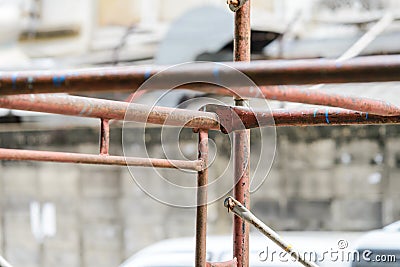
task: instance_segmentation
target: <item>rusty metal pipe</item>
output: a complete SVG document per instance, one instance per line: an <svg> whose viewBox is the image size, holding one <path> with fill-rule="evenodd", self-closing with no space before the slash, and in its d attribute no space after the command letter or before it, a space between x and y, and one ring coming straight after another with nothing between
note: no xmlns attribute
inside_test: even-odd
<svg viewBox="0 0 400 267"><path fill-rule="evenodd" d="M234 44L234 58L235 64L245 64L237 62L250 62L251 58L251 36L250 13L250 1L245 2L247 3L243 3L242 7L235 13ZM250 65L247 63L248 67Z"/></svg>
<svg viewBox="0 0 400 267"><path fill-rule="evenodd" d="M109 145L110 133L110 129L109 120L107 119L101 119L101 123L100 140L100 155L109 155Z"/></svg>
<svg viewBox="0 0 400 267"><path fill-rule="evenodd" d="M250 130L239 130L234 133L233 139L234 155L234 186L233 193L236 199L237 199L247 207L250 207ZM233 228L233 235L234 257L236 257L238 261L238 266L249 266L249 235L250 231L249 224L247 223L239 217L234 217ZM236 100L236 104L240 104L245 100Z"/></svg>
<svg viewBox="0 0 400 267"><path fill-rule="evenodd" d="M138 104L130 104L123 102L97 99L64 95L42 94L44 95L30 95L8 96L0 97L0 107L4 108L24 110L85 117L98 118L104 118L120 120L124 119L125 112L129 107L132 112L148 114L149 107ZM337 107L385 116L391 116L400 115L400 110L398 107L386 102L364 98L342 96L314 91L295 88L285 89L281 89L277 87L260 87L262 93L245 89L238 89L237 92L244 97L258 97L283 101L298 102L323 105ZM210 113L200 113L197 111L177 110L169 109L170 113L179 113L183 115L189 120L188 115L199 116L205 116L202 128L216 129L217 128L215 115ZM167 109L163 108L155 107L150 115L158 113L165 114ZM220 88L215 93L225 95L234 95L229 90ZM149 120L154 122L157 119L153 116L149 116ZM211 120L206 122L206 117ZM144 121L143 115L141 121Z"/></svg>
<svg viewBox="0 0 400 267"><path fill-rule="evenodd" d="M0 97L0 107L3 108L50 113L55 114L85 117L92 118L100 118L112 120L123 120L162 125L173 126L183 126L188 128L219 129L218 117L212 113L162 107L154 107L138 104L131 104L124 102L106 100L65 95L44 94L42 95L24 95Z"/></svg>
<svg viewBox="0 0 400 267"><path fill-rule="evenodd" d="M330 108L303 109L297 110L273 110L272 114L266 111L254 110L250 110L245 108L221 106L217 105L208 105L206 109L208 112L184 110L156 107L152 111L147 119L148 123L163 124L166 122L177 125L182 124L182 121L190 121L185 125L188 127L209 129L214 130L220 130L219 122L226 127L226 131L230 132L238 128L237 122L233 121L232 111L238 114L242 119L244 125L248 129L267 126L271 126L271 115L274 118L276 127L287 126L320 126L360 124L364 125L383 124L398 124L400 116L382 116L361 112ZM43 112L64 115L121 120L123 120L129 104L125 102L95 99L81 97L62 95L50 95L24 95L0 97L0 107L3 108ZM130 113L136 116L138 122L145 122L149 108L148 106L137 104L132 104ZM168 119L168 115L174 112L178 114L183 115L183 119L177 115L174 123ZM258 121L255 117L254 112L257 113Z"/></svg>
<svg viewBox="0 0 400 267"><path fill-rule="evenodd" d="M334 83L369 82L400 81L400 55L384 56L362 57L339 63L334 60L326 59L320 59L285 61L259 61L251 63L243 62L227 63L225 64L244 73L258 85L282 85L305 84ZM0 72L0 95L49 93L103 91L135 91L150 77L167 68L167 66L159 66L155 67L129 67L50 71L6 72ZM199 64L190 66L185 69L171 70L166 73L168 80L190 79L194 81L207 80L211 77L214 77L215 65ZM220 70L219 79L229 81L236 77L237 73L225 68ZM210 85L195 83L188 85L184 85L183 88L192 88L201 91L201 87L209 87ZM155 83L153 89L164 89L165 85ZM236 13L237 17L244 11L248 2ZM234 84L231 88L241 88L242 84Z"/></svg>
<svg viewBox="0 0 400 267"><path fill-rule="evenodd" d="M384 116L374 115L367 113L341 109L327 108L319 108L315 109L282 110L274 110L273 113L274 120L277 127L297 126L326 126L349 125L370 125L393 124L400 124L400 116ZM260 120L261 127L265 127L269 120Z"/></svg>
<svg viewBox="0 0 400 267"><path fill-rule="evenodd" d="M207 166L208 156L208 131L200 129L199 132L199 143L198 145L199 155L198 159L203 163L204 169L198 172L197 189L197 199L196 222L196 240L195 263L196 267L206 267L206 246L207 224L207 199L208 177L208 170Z"/></svg>
<svg viewBox="0 0 400 267"><path fill-rule="evenodd" d="M235 131L233 138L234 160L234 186L233 191L235 198L239 200L245 207L250 207L250 130ZM250 0L246 2L244 0L242 4L236 11L235 15L234 50L234 61L238 62L239 61L250 62L251 58L251 26L250 21L251 5ZM240 267L249 267L249 241L250 225L239 217L233 217L233 254L236 259L237 257L237 265ZM248 102L237 95L235 98L235 106L243 106Z"/></svg>
<svg viewBox="0 0 400 267"><path fill-rule="evenodd" d="M319 267L313 262L309 261L306 259L288 243L279 236L276 232L266 225L260 220L247 208L238 201L232 197L228 197L224 202L224 206L230 211L231 211L237 216L256 227L259 231L280 247L292 257L301 264L306 267Z"/></svg>
<svg viewBox="0 0 400 267"><path fill-rule="evenodd" d="M237 95L242 97L255 98L263 98L271 100L291 102L334 107L365 112L372 114L384 116L393 116L400 115L400 108L387 102L383 101L360 97L339 95L337 94L331 94L314 90L295 88L281 88L277 86L263 86L256 90L248 90L248 88L240 88L233 90L229 90L225 88L214 89L210 89L209 93L220 95L232 96Z"/></svg>
<svg viewBox="0 0 400 267"><path fill-rule="evenodd" d="M198 160L194 161L166 160L164 159L139 158L115 156L96 155L71 153L40 151L5 149L0 148L0 160L19 161L31 161L48 162L71 163L75 163L99 165L127 166L148 167L160 168L181 169L200 171L203 167L203 162Z"/></svg>
<svg viewBox="0 0 400 267"><path fill-rule="evenodd" d="M217 105L207 105L205 110L214 112L218 115L221 125L222 132L227 133L241 130L244 128L249 129L263 127L310 126L325 126L348 125L369 125L392 124L400 124L400 116L384 116L374 115L367 113L342 109L330 108L300 109L264 111L260 110L241 107L233 107Z"/></svg>

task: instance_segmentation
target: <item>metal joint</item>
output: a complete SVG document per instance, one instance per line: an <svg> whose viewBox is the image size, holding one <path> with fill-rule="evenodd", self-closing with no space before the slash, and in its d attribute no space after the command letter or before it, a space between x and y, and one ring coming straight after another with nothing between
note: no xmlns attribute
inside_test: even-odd
<svg viewBox="0 0 400 267"><path fill-rule="evenodd" d="M228 4L230 9L232 10L230 11L236 12L249 0L227 0L227 4Z"/></svg>

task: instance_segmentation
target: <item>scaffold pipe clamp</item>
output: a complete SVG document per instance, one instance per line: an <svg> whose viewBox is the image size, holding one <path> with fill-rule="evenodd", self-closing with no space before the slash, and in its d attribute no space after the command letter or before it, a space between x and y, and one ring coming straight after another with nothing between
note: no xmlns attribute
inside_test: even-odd
<svg viewBox="0 0 400 267"><path fill-rule="evenodd" d="M230 9L232 10L230 11L236 12L249 0L227 0L227 4L228 4Z"/></svg>

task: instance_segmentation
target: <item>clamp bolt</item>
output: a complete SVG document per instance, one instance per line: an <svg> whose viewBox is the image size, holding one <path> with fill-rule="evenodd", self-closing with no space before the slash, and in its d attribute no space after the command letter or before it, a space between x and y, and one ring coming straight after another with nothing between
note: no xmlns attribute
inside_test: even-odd
<svg viewBox="0 0 400 267"><path fill-rule="evenodd" d="M227 0L227 4L228 4L230 9L232 10L230 11L236 12L249 0Z"/></svg>

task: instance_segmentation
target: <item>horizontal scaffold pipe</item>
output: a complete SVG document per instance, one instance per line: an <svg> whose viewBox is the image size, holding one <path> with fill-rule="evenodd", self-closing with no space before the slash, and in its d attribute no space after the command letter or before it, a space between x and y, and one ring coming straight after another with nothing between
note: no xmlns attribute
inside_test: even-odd
<svg viewBox="0 0 400 267"><path fill-rule="evenodd" d="M122 120L170 126L177 126L198 129L223 130L227 132L243 129L243 125L247 129L270 126L320 126L349 125L400 124L400 116L382 116L361 112L342 109L328 108L300 109L263 111L244 108L216 105L207 105L205 109L208 112L161 107L154 107L138 104L131 104L123 102L65 95L24 95L0 97L0 107L4 108L83 117Z"/></svg>
<svg viewBox="0 0 400 267"><path fill-rule="evenodd" d="M166 89L166 81L175 81L184 80L197 81L210 80L210 76L215 78L215 83L222 81L231 81L235 84L229 84L230 88L239 88L249 83L240 84L240 79L237 80L238 70L246 75L259 86L268 85L283 85L306 84L365 82L400 81L400 55L362 57L339 63L335 60L325 59L318 59L287 61L258 61L250 63L246 62L224 63L232 68L222 67L218 68L214 63L206 64L207 63L189 65L185 68L181 67L170 69L159 76L159 82L154 82L151 89ZM148 79L161 71L166 70L168 66L140 67L132 67L104 68L75 70L39 71L15 72L0 72L0 95L22 94L86 92L91 91L135 91ZM201 83L193 83L184 87L201 91L204 86L206 89L209 85Z"/></svg>
<svg viewBox="0 0 400 267"><path fill-rule="evenodd" d="M361 97L333 94L315 90L297 88L293 87L289 88L283 88L279 86L263 86L256 90L249 90L246 88L239 88L235 90L236 94L241 97L252 98L263 98L271 100L317 105L333 107L364 112L377 115L386 116L395 116L400 115L400 107L384 101ZM208 92L218 95L232 95L232 91L225 88L217 88L216 89L212 89Z"/></svg>
<svg viewBox="0 0 400 267"><path fill-rule="evenodd" d="M126 166L149 167L160 168L183 169L197 171L201 171L203 168L203 162L199 160L193 161L169 160L163 159L139 158L116 156L96 155L73 153L25 150L9 149L4 149L0 148L0 160L19 161L55 162L62 163L74 163L98 165Z"/></svg>
<svg viewBox="0 0 400 267"><path fill-rule="evenodd" d="M163 107L152 107L140 104L130 104L126 102L115 101L92 98L65 95L63 94L51 94L7 96L0 97L0 108L12 109L47 113L63 115L116 120L123 120L169 126L183 126L187 128L196 128L218 130L219 128L218 117L214 113Z"/></svg>
<svg viewBox="0 0 400 267"><path fill-rule="evenodd" d="M263 111L239 107L234 107L215 105L207 105L206 110L210 112L214 112L218 115L222 131L228 133L245 128L250 129L255 128L276 126L276 127L299 126L326 126L349 125L369 125L392 124L400 124L400 116L385 116L373 115L366 113L342 109L330 108L298 109L290 109L292 110L281 109L269 111Z"/></svg>

